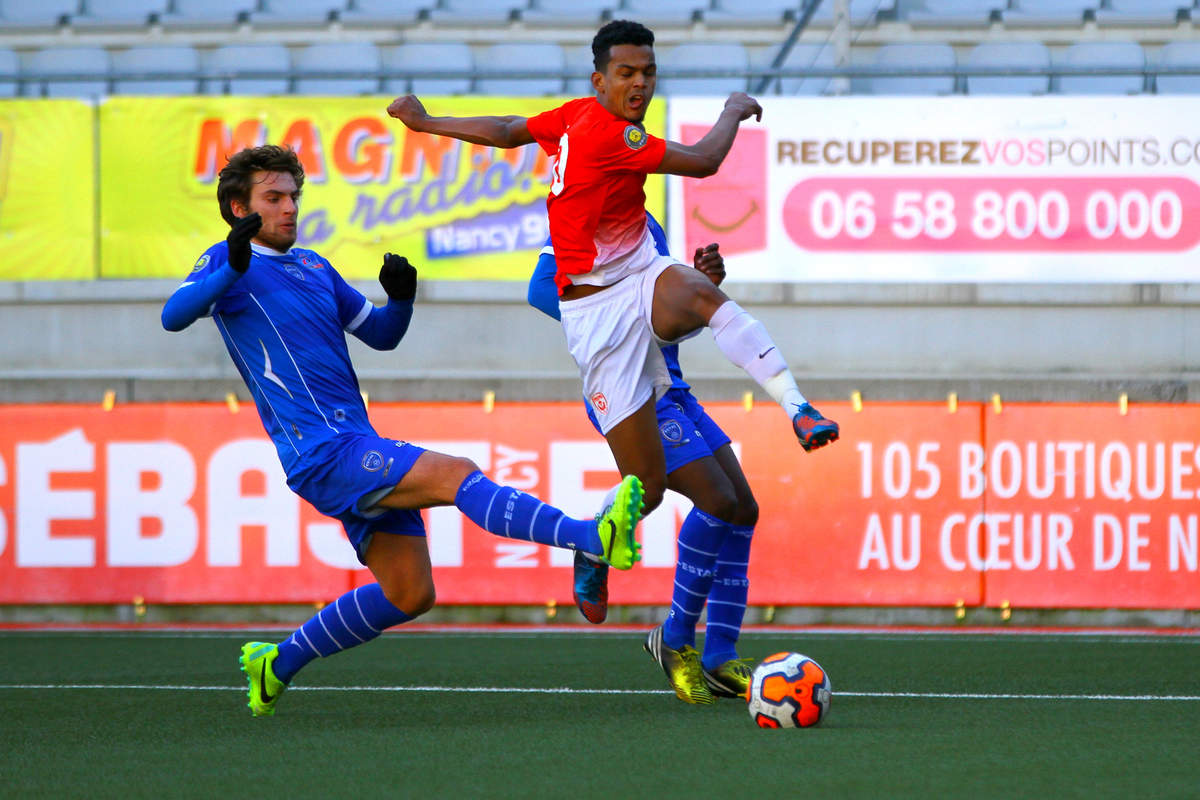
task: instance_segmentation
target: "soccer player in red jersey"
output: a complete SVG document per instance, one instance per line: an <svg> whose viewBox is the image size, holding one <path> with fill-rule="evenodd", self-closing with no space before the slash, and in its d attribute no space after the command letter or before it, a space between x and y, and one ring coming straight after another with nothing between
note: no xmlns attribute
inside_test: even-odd
<svg viewBox="0 0 1200 800"><path fill-rule="evenodd" d="M431 117L415 95L395 99L386 111L412 130L495 147L512 148L537 142L556 161L547 205L558 268L561 319L569 350L579 366L585 395L591 402L621 474L641 477L647 514L660 503L667 484L665 458L657 428L655 404L672 383L658 345L682 340L708 326L725 357L747 372L783 408L802 447L808 452L837 440L838 426L809 405L764 326L729 298L701 272L657 253L646 223L644 184L646 174L663 173L700 178L715 174L729 152L741 122L763 115L759 102L742 91L731 94L713 128L693 146L649 136L641 125L655 90L657 71L651 30L635 22L618 19L600 28L592 42L595 70L591 77L596 96L574 100L535 116Z"/></svg>

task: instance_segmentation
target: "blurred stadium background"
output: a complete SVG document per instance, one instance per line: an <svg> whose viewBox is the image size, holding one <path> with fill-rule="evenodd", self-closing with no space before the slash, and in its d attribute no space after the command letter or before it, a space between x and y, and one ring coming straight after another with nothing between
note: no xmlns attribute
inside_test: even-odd
<svg viewBox="0 0 1200 800"><path fill-rule="evenodd" d="M1031 102L1100 120L1117 103L1144 102L1159 115L1175 108L1194 138L1200 78L1200 5L1171 0L328 0L0 0L0 119L15 108L46 135L58 131L55 100L83 104L83 148L68 154L85 166L50 169L66 150L48 152L35 209L25 208L19 227L6 220L22 195L12 181L0 200L0 404L41 417L8 416L10 432L76 413L44 404L219 403L247 395L212 326L201 324L181 336L162 333L158 320L162 302L206 246L224 235L210 184L179 188L204 211L137 269L106 256L110 241L152 236L135 213L109 219L104 204L133 196L163 210L177 202L129 152L107 163L106 124L148 97L181 104L188 115L253 120L260 105L282 120L338 97L343 121L367 109L397 133L383 113L388 97L412 91L445 107L542 110L553 98L586 92L593 32L606 19L630 17L653 27L660 70L659 108L706 108L736 89L758 94L767 110L802 98L806 136L819 136L825 116L853 107L870 137L878 139L890 120L936 108L942 117L986 114L990 103ZM1180 512L1178 544L1184 566L1153 599L1129 605L1177 610L1157 621L1188 622L1195 603L1195 520L1182 513L1199 494L1189 461L1200 449L1193 423L1200 385L1200 287L1182 266L1163 279L1154 252L1105 253L1104 277L1092 279L1093 253L1062 256L1053 280L1017 268L988 277L908 278L903 267L886 280L843 279L836 270L787 278L742 280L732 259L727 291L762 318L792 362L805 393L847 416L881 403L968 404L977 415L1016 403L1097 404L1123 416L1132 404L1160 404L1151 426L1127 435L1129 444L1183 442L1170 509L1140 494L1145 509ZM504 275L424 276L415 327L396 353L376 353L350 342L370 402L565 402L574 414L579 379L553 325L527 307L521 269ZM750 405L747 382L703 336L684 350L683 365L701 400ZM56 272L73 260L68 253L43 266L35 254L76 235L47 213L86 203L87 233L75 249L85 274ZM674 243L685 241L678 185L656 190ZM169 141L180 129L143 112L148 141ZM835 468L853 470L861 454L850 435ZM360 269L356 285L376 300L383 294L368 276L374 261ZM964 603L991 605L999 619L1002 596L982 590ZM14 449L0 489L15 497ZM10 565L20 523L10 514L7 540ZM1183 206L1185 230L1198 225L1199 207ZM950 611L961 592L950 587L937 596ZM1084 414L1100 435L1115 420ZM878 423L876 456L889 443L886 424ZM10 143L30 134L26 128L0 128ZM897 594L891 605L933 604ZM1168 529L1162 520L1161 557L1166 565ZM921 435L901 432L915 454ZM859 557L860 528L847 552ZM1131 538L1125 557L1139 569ZM532 270L536 247L520 257ZM1092 540L1081 522L1076 541ZM305 197L325 190L314 180Z"/></svg>

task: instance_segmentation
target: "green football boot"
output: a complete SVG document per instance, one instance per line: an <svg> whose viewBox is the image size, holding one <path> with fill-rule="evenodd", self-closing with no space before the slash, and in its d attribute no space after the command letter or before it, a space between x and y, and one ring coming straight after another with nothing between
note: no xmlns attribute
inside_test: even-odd
<svg viewBox="0 0 1200 800"><path fill-rule="evenodd" d="M713 695L723 697L736 697L745 699L749 686L754 666L754 659L750 658L729 659L711 671L702 668L703 673L706 683Z"/></svg>
<svg viewBox="0 0 1200 800"><path fill-rule="evenodd" d="M650 632L643 647L663 669L673 690L679 699L689 704L710 705L715 704L715 699L706 682L701 666L699 653L692 647L687 645L676 651L663 643L663 627L661 625Z"/></svg>
<svg viewBox="0 0 1200 800"><path fill-rule="evenodd" d="M612 504L603 510L597 518L598 532L603 551L601 555L604 561L619 570L628 570L641 559L640 546L636 539L636 529L644 508L642 483L638 477L631 475L624 477L617 490Z"/></svg>
<svg viewBox="0 0 1200 800"><path fill-rule="evenodd" d="M276 701L286 688L286 684L276 678L272 665L279 651L275 644L259 642L249 642L242 646L239 662L248 682L248 706L256 717L274 715Z"/></svg>

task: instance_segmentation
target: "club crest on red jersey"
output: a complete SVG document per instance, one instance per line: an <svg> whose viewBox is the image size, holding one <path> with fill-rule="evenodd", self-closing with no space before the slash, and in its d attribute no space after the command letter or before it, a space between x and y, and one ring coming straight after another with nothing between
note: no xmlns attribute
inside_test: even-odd
<svg viewBox="0 0 1200 800"><path fill-rule="evenodd" d="M640 128L634 125L628 125L624 132L624 140L626 144L630 149L637 150L643 147L647 140L647 134Z"/></svg>
<svg viewBox="0 0 1200 800"><path fill-rule="evenodd" d="M603 393L599 392L595 392L590 399L591 402L596 411L602 414L607 414L607 399Z"/></svg>

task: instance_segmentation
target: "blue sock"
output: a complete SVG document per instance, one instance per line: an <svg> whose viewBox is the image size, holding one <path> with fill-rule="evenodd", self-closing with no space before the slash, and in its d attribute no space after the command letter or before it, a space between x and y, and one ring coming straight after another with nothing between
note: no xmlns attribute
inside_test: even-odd
<svg viewBox="0 0 1200 800"><path fill-rule="evenodd" d="M507 486L500 486L477 471L466 478L458 490L454 505L466 516L481 528L499 536L583 551L598 555L603 553L595 520L577 520L534 497Z"/></svg>
<svg viewBox="0 0 1200 800"><path fill-rule="evenodd" d="M272 668L277 678L287 684L303 666L318 656L325 657L374 639L386 628L409 621L411 617L388 601L378 583L371 583L346 593L314 615L281 644Z"/></svg>
<svg viewBox="0 0 1200 800"><path fill-rule="evenodd" d="M714 567L722 541L727 537L731 525L694 507L684 521L678 533L678 555L670 610L663 631L663 641L669 647L677 650L686 645L694 646L696 624L704 607L713 581Z"/></svg>
<svg viewBox="0 0 1200 800"><path fill-rule="evenodd" d="M729 660L737 658L736 646L740 633L746 607L749 583L747 575L753 527L738 527L734 526L720 548L716 564L715 576L708 597L706 632L701 665L710 670Z"/></svg>

